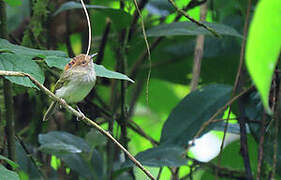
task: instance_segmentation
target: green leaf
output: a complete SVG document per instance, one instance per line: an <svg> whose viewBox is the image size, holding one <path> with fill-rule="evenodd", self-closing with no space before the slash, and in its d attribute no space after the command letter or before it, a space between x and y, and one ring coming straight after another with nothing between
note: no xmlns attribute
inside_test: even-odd
<svg viewBox="0 0 281 180"><path fill-rule="evenodd" d="M71 58L62 57L52 56L47 56L45 60L48 66L51 67L55 67L59 69L63 70L65 66L71 59Z"/></svg>
<svg viewBox="0 0 281 180"><path fill-rule="evenodd" d="M57 155L58 154L76 153L81 153L82 151L82 150L72 145L63 143L63 142L59 143L50 143L44 144L39 147L39 151L40 150L46 153L55 154Z"/></svg>
<svg viewBox="0 0 281 180"><path fill-rule="evenodd" d="M134 83L134 81L127 76L121 73L117 72L111 71L105 68L104 66L95 64L95 67L96 75L100 77L103 77L115 79L126 80L131 82Z"/></svg>
<svg viewBox="0 0 281 180"><path fill-rule="evenodd" d="M42 84L43 84L44 80L45 79L44 74L40 67L28 56L14 54L8 53L1 53L0 56L0 70L11 71L16 71L23 72L27 73L31 75ZM29 87L37 87L26 77L18 77L6 76L8 77L4 77L14 83L24 86Z"/></svg>
<svg viewBox="0 0 281 180"><path fill-rule="evenodd" d="M187 145L200 128L204 122L205 122L220 108L226 104L230 97L231 87L226 85L210 85L192 92L185 97L172 111L165 123L163 127L160 142L160 144L168 144Z"/></svg>
<svg viewBox="0 0 281 180"><path fill-rule="evenodd" d="M29 48L22 46L12 44L8 41L0 38L0 49L8 50L8 51L21 56L28 56L32 58L39 57L44 58L48 56L52 56L67 57L66 53L62 51L50 50L41 50Z"/></svg>
<svg viewBox="0 0 281 180"><path fill-rule="evenodd" d="M88 144L92 147L105 145L107 141L106 137L103 135L97 130L93 128L91 128L91 130L86 134L85 139Z"/></svg>
<svg viewBox="0 0 281 180"><path fill-rule="evenodd" d="M0 166L0 179L3 180L20 180L18 174L5 168L1 163Z"/></svg>
<svg viewBox="0 0 281 180"><path fill-rule="evenodd" d="M103 172L104 172L103 166L104 168L103 159L101 155L98 151L94 149L92 155L91 160L91 164L93 168L93 173L96 178L94 179L104 179L103 176L104 176Z"/></svg>
<svg viewBox="0 0 281 180"><path fill-rule="evenodd" d="M191 22L172 22L174 23L166 24L162 24L152 28L147 31L147 36L150 37L172 36L186 36L207 35L213 35L207 30ZM226 25L214 23L206 22L202 23L212 28L219 34L224 35L233 36L241 38L243 38L244 37L240 34L234 29L233 28Z"/></svg>
<svg viewBox="0 0 281 180"><path fill-rule="evenodd" d="M0 155L0 160L4 160L11 166L15 169L16 169L20 166L18 164L9 159L4 156Z"/></svg>
<svg viewBox="0 0 281 180"><path fill-rule="evenodd" d="M176 146L160 146L158 147L149 149L145 151L139 153L135 156L137 160L141 162L141 164L148 166L163 167L163 166L176 167L182 166L187 164L187 160L185 157L186 152L184 148ZM131 161L129 161L124 164L124 167L130 167L134 165Z"/></svg>
<svg viewBox="0 0 281 180"><path fill-rule="evenodd" d="M20 6L22 3L22 1L20 0L4 0L8 5L13 6Z"/></svg>
<svg viewBox="0 0 281 180"><path fill-rule="evenodd" d="M135 82L127 76L121 73L112 71L105 68L104 66L95 64L95 66L96 76L100 77L104 77L114 79L127 80L133 83ZM51 67L55 67L63 70L65 65L69 62L70 59L68 58L54 56L50 56L45 59L48 66Z"/></svg>
<svg viewBox="0 0 281 180"><path fill-rule="evenodd" d="M82 138L78 137L66 132L58 131L53 131L46 134L39 134L39 142L41 145L41 149L54 154L67 153L72 153L89 152L90 148L88 144Z"/></svg>
<svg viewBox="0 0 281 180"><path fill-rule="evenodd" d="M42 173L40 169L35 162L30 158L34 155L28 153L24 148L20 142L16 141L16 158L17 162L19 165L19 169L24 172L24 173L28 175L29 179L43 179ZM34 147L30 144L25 144L28 145L28 148L34 149L37 147ZM23 176L24 175L19 173L19 175Z"/></svg>
<svg viewBox="0 0 281 180"><path fill-rule="evenodd" d="M86 8L89 9L93 9L99 11L110 18L113 21L114 25L118 27L118 29L121 29L128 26L127 25L131 22L131 15L122 10L118 9L114 9L109 7L97 5L86 5ZM63 4L53 15L54 16L55 16L60 13L67 10L78 9L79 9L83 8L81 4L77 2L71 1Z"/></svg>
<svg viewBox="0 0 281 180"><path fill-rule="evenodd" d="M252 79L261 95L262 100L266 110L269 114L271 112L268 101L269 91L271 86L272 76L280 53L281 47L281 32L280 34L281 25L280 21L281 17L281 8L279 0L261 0L257 6L253 20L250 26L246 49L246 62L247 68L250 74Z"/></svg>

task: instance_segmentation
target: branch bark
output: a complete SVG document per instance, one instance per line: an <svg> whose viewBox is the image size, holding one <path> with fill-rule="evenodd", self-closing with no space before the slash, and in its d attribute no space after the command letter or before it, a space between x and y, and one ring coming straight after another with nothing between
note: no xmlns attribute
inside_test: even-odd
<svg viewBox="0 0 281 180"><path fill-rule="evenodd" d="M191 85L191 91L193 91L197 89L198 84L200 76L201 63L204 51L204 42L205 36L203 35L198 35L196 41L196 45L194 53L194 59L192 76ZM207 3L205 3L200 6L200 21L205 21L207 12Z"/></svg>

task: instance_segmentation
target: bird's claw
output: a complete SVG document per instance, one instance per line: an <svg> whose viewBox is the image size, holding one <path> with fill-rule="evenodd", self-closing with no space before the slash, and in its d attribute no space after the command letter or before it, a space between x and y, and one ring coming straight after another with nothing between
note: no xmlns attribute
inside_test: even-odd
<svg viewBox="0 0 281 180"><path fill-rule="evenodd" d="M79 121L85 119L87 117L83 114L85 113L81 113L83 112L79 109L78 105L77 108L79 112L79 114L81 115L77 116L77 121Z"/></svg>

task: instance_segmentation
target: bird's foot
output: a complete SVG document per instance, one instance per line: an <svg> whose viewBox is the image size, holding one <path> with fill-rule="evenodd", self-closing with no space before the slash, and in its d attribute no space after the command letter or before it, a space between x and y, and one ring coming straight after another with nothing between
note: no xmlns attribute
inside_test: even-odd
<svg viewBox="0 0 281 180"><path fill-rule="evenodd" d="M82 113L82 112L77 105L77 110L78 110L80 115L78 116L77 117L77 121L79 121L85 119L86 115L85 117L84 113Z"/></svg>

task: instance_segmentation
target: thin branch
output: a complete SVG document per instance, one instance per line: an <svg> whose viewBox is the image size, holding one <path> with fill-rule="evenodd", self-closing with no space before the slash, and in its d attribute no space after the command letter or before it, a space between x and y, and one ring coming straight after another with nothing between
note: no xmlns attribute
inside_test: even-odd
<svg viewBox="0 0 281 180"><path fill-rule="evenodd" d="M148 104L148 98L149 88L149 84L151 73L151 56L150 47L147 37L145 29L144 21L140 10L139 8L136 0L133 0L136 8L139 14L141 21L141 25L144 38L144 39L146 46L148 58L149 63L149 67L150 67L148 72L146 84L146 100Z"/></svg>
<svg viewBox="0 0 281 180"><path fill-rule="evenodd" d="M155 180L155 179L152 175L147 169L143 167L141 163L132 156L113 136L102 128L96 123L73 108L69 105L62 99L53 94L53 93L44 86L37 81L37 80L27 73L10 71L0 71L0 76L12 76L23 77L27 77L42 91L52 99L52 100L57 102L66 109L73 114L83 121L85 123L95 128L102 134L115 144L132 160L134 164L140 168L149 178Z"/></svg>
<svg viewBox="0 0 281 180"><path fill-rule="evenodd" d="M254 86L250 86L252 87L246 89L237 95L227 102L224 106L219 109L218 110L212 117L211 115L211 118L204 123L203 124L197 132L193 138L192 143L189 144L194 144L195 139L197 139L203 132L213 121L219 114L223 113L223 111L225 111L227 107L233 103L242 96L252 90L254 90Z"/></svg>
<svg viewBox="0 0 281 180"><path fill-rule="evenodd" d="M274 87L275 85L273 92L274 94L273 105L272 105L274 113L273 118L275 121L275 132L274 136L273 151L273 162L272 171L272 175L271 179L275 179L276 168L277 162L278 144L279 125L280 105L279 100L280 86L280 82L278 73L276 71L275 76Z"/></svg>
<svg viewBox="0 0 281 180"><path fill-rule="evenodd" d="M140 16L139 17L139 12L140 11L142 11L146 4L147 4L148 0L140 0L138 4L138 7L139 11L138 12L137 8L135 11L133 15L133 19L131 25L129 29L128 40L130 41L133 36L134 33L136 29L136 25Z"/></svg>
<svg viewBox="0 0 281 180"><path fill-rule="evenodd" d="M158 142L148 135L142 130L143 129L139 127L138 124L137 125L134 121L130 120L129 123L129 127L137 133L143 137L150 141L153 146L159 145L159 142Z"/></svg>
<svg viewBox="0 0 281 180"><path fill-rule="evenodd" d="M99 49L98 54L96 61L96 64L101 64L102 60L103 60L105 48L107 43L108 37L111 27L111 21L108 17L106 20L106 26L104 31L103 34L101 42Z"/></svg>
<svg viewBox="0 0 281 180"><path fill-rule="evenodd" d="M245 114L244 105L243 101L239 101L239 109L241 118L238 119L238 120L240 127L240 138L241 152L244 162L244 164L247 176L247 179L253 179L253 176L252 176L250 164L248 152L247 138L246 129L246 119L244 115ZM236 93L236 91L242 89L242 84L246 84L243 81L241 84L240 80L245 80L241 77L246 73L242 74L242 73L244 61L245 51L246 40L248 32L249 18L250 11L251 5L251 0L248 0L248 5L247 12L244 25L243 36L244 36L241 47L239 64L238 71L236 75L235 81L232 93L233 97ZM226 136L226 134L228 126L228 120L225 125L225 127L221 146L220 147L220 151L218 160L218 164L219 166L221 160L221 156L220 155L223 149ZM231 117L230 116L231 110L232 108L230 104L227 118Z"/></svg>
<svg viewBox="0 0 281 180"><path fill-rule="evenodd" d="M208 31L212 33L213 35L217 37L221 37L221 35L220 35L212 28L198 21L197 21L189 16L186 12L178 7L177 7L176 3L172 0L168 0L176 10L178 13L184 16L192 22L204 28Z"/></svg>
<svg viewBox="0 0 281 180"><path fill-rule="evenodd" d="M198 84L200 76L201 63L204 51L204 44L205 36L203 35L198 35L196 40L196 44L194 52L194 57L193 68L191 84L191 91L193 91L197 89ZM200 21L205 21L207 13L207 3L200 5Z"/></svg>
<svg viewBox="0 0 281 180"><path fill-rule="evenodd" d="M219 171L219 172L220 177L229 177L235 179L245 179L246 177L246 176L245 172L236 170L235 169L225 168L227 167L222 167L218 166L211 162L201 162L195 159L188 157L186 157L194 163L194 165L198 165L202 167L204 167L204 166L209 168L212 169L213 172Z"/></svg>
<svg viewBox="0 0 281 180"><path fill-rule="evenodd" d="M260 135L258 151L258 158L257 173L256 180L260 180L261 178L261 170L263 162L264 147L265 133L265 126L266 114L264 111L263 116L261 121L260 130Z"/></svg>
<svg viewBox="0 0 281 180"><path fill-rule="evenodd" d="M14 134L15 136L14 123L14 110L13 103L12 86L11 82L4 78L3 83L4 89L3 93L4 91L5 112L6 127L5 128L7 140L8 148L8 156L12 161L16 161L15 146L15 139ZM3 38L8 38L7 30L6 7L4 0L0 0L0 37Z"/></svg>

